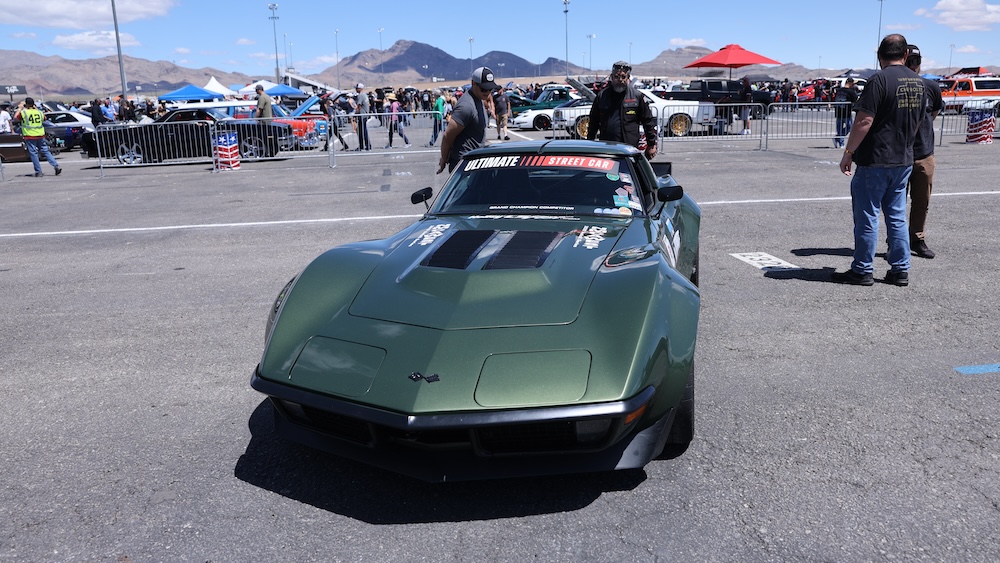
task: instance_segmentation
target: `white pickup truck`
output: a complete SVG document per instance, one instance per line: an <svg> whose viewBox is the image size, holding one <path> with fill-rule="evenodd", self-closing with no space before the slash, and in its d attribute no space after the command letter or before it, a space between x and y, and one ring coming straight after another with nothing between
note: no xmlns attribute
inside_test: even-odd
<svg viewBox="0 0 1000 563"><path fill-rule="evenodd" d="M653 90L639 89L657 118L658 130L662 136L684 136L690 133L694 125L707 127L712 134L723 134L727 125L726 119L717 119L714 103L705 101L681 100L666 100L660 97ZM589 125L589 114L592 104L583 100L556 108L553 113L553 129L565 129L574 138L586 138Z"/></svg>

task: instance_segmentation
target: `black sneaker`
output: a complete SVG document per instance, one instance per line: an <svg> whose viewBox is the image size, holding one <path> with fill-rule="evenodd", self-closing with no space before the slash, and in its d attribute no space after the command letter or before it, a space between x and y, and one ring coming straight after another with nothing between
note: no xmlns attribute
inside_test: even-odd
<svg viewBox="0 0 1000 563"><path fill-rule="evenodd" d="M863 274L856 273L852 268L844 272L834 272L831 277L832 282L845 284L867 286L872 286L874 283L873 275L871 273Z"/></svg>
<svg viewBox="0 0 1000 563"><path fill-rule="evenodd" d="M884 281L889 284L904 287L909 285L908 271L893 271L889 270L886 274Z"/></svg>
<svg viewBox="0 0 1000 563"><path fill-rule="evenodd" d="M917 256L928 259L932 259L936 256L935 252L931 250L923 239L913 238L910 243L912 253Z"/></svg>
<svg viewBox="0 0 1000 563"><path fill-rule="evenodd" d="M57 176L61 174L62 173L62 169L61 167L57 167L56 169L55 167L55 175Z"/></svg>
<svg viewBox="0 0 1000 563"><path fill-rule="evenodd" d="M44 174L39 172L34 174L34 177L43 177L44 175Z"/></svg>

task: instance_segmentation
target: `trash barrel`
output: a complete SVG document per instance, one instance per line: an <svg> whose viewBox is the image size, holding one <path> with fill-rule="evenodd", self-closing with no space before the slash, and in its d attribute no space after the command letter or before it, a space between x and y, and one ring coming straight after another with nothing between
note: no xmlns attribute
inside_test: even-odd
<svg viewBox="0 0 1000 563"><path fill-rule="evenodd" d="M967 113L968 119L966 143L988 144L992 144L993 140L993 135L996 128L996 117L992 112L975 110Z"/></svg>

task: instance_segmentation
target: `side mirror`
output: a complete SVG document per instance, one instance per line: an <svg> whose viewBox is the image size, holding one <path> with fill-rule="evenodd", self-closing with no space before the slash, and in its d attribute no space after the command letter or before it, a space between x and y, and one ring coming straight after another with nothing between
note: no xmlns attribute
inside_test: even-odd
<svg viewBox="0 0 1000 563"><path fill-rule="evenodd" d="M415 205L419 203L425 203L425 209L429 211L429 204L427 203L433 195L433 191L431 187L426 187L411 194L411 204Z"/></svg>
<svg viewBox="0 0 1000 563"><path fill-rule="evenodd" d="M657 200L661 202L675 201L680 199L684 196L683 188L679 185L674 185L670 186L659 187L656 193Z"/></svg>

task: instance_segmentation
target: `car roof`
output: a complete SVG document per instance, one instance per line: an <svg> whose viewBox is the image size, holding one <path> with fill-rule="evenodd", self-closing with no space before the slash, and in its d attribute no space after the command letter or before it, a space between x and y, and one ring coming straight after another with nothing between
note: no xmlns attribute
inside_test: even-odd
<svg viewBox="0 0 1000 563"><path fill-rule="evenodd" d="M623 143L600 141L574 140L549 140L545 141L521 141L509 142L478 148L463 155L465 159L504 155L544 155L548 154L571 155L597 155L619 157L631 156L640 153L635 147Z"/></svg>

